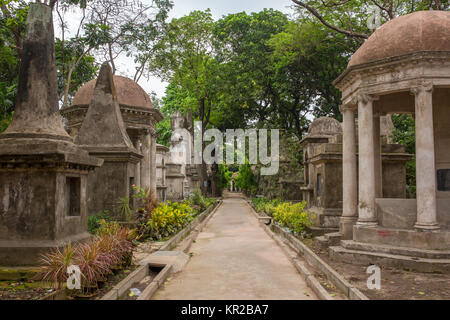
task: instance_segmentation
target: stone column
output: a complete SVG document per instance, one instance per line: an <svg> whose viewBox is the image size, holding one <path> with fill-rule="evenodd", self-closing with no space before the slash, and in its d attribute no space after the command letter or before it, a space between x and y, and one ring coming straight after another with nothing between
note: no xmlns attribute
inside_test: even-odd
<svg viewBox="0 0 450 320"><path fill-rule="evenodd" d="M150 182L151 174L150 170L151 156L151 136L149 132L145 132L144 136L142 138L141 147L141 151L144 157L141 161L140 166L141 180L140 178L141 187L144 188L150 187Z"/></svg>
<svg viewBox="0 0 450 320"><path fill-rule="evenodd" d="M374 148L374 156L375 174L375 178L376 198L382 198L382 169L381 146L381 142L380 119L380 113L375 112L373 118L374 140L373 144Z"/></svg>
<svg viewBox="0 0 450 320"><path fill-rule="evenodd" d="M136 164L135 173L135 184L137 187L141 187L141 174L140 170L142 161L141 159L141 162L140 162ZM140 137L137 137L134 144L135 147L138 152L141 153L141 142Z"/></svg>
<svg viewBox="0 0 450 320"><path fill-rule="evenodd" d="M156 164L156 157L157 147L156 136L156 132L152 132L151 142L150 167L150 186L154 191L156 194L157 185Z"/></svg>
<svg viewBox="0 0 450 320"><path fill-rule="evenodd" d="M429 83L424 83L411 90L415 96L416 151L416 176L417 220L415 227L419 229L429 230L438 229L436 202L436 177L435 160L433 115L432 96L433 86Z"/></svg>
<svg viewBox="0 0 450 320"><path fill-rule="evenodd" d="M356 222L358 218L357 200L357 170L356 147L355 116L355 110L348 106L343 106L341 110L343 114L343 213L340 222L340 232L344 239L353 239L353 226Z"/></svg>
<svg viewBox="0 0 450 320"><path fill-rule="evenodd" d="M359 202L358 206L359 212L359 216L357 224L368 226L377 226L377 221L375 199L376 195L375 174L374 138L373 104L374 98L366 94L360 94L358 97L358 109L359 143Z"/></svg>

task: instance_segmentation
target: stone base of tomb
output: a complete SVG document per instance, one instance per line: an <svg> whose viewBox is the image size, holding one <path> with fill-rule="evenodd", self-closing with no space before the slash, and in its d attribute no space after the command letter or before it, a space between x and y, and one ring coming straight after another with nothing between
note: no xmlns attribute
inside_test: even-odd
<svg viewBox="0 0 450 320"><path fill-rule="evenodd" d="M327 233L321 236L314 237L313 242L314 247L320 250L326 250L330 246L334 246L339 245L339 244L342 239L342 234L339 232L333 232L331 233Z"/></svg>
<svg viewBox="0 0 450 320"><path fill-rule="evenodd" d="M51 248L62 246L70 241L78 241L88 238L87 227L86 192L88 172L102 164L102 160L88 156L87 152L79 149L73 143L61 141L41 139L9 139L1 138L0 143L0 264L5 266L28 265L36 264L40 254Z"/></svg>
<svg viewBox="0 0 450 320"><path fill-rule="evenodd" d="M367 265L374 264L380 266L392 267L413 270L423 272L450 272L450 230L423 231L377 227L367 227L355 225L354 228L354 235L353 240L344 240L340 241L340 245L329 247L329 255L331 259L342 262L363 265Z"/></svg>
<svg viewBox="0 0 450 320"><path fill-rule="evenodd" d="M342 213L342 209L330 208L312 207L307 209L308 212L315 215L315 218L312 226L308 228L308 232L312 234L315 238L317 236L321 236L328 233L333 233L339 231L339 223Z"/></svg>
<svg viewBox="0 0 450 320"><path fill-rule="evenodd" d="M86 241L92 237L89 233L85 232L85 233L74 235L63 239L55 240L0 240L0 268L8 266L38 266L43 264L40 261L42 254L47 253L56 248L62 248L69 243L73 244Z"/></svg>
<svg viewBox="0 0 450 320"><path fill-rule="evenodd" d="M121 200L118 195L122 195L128 197L131 206L134 206L133 198L132 196L134 192L132 187L136 182L135 174L137 165L142 158L142 155L131 150L127 147L122 146L118 147L101 147L79 146L85 150L88 151L89 155L103 160L104 161L102 166L89 174L87 182L87 192L88 196L87 201L88 215L90 216L108 210L111 217L117 220L123 219L120 213Z"/></svg>

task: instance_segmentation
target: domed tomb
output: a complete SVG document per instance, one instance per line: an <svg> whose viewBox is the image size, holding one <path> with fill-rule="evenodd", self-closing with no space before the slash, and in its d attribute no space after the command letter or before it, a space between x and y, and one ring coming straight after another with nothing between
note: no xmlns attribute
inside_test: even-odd
<svg viewBox="0 0 450 320"><path fill-rule="evenodd" d="M139 84L132 80L128 78L121 76L114 75L113 79L116 90L117 99L119 104L129 106L140 107L149 109L153 109L153 105L151 100L149 96L145 91ZM85 105L89 105L93 97L95 86L97 80L95 79L88 82L81 87L76 93L71 106Z"/></svg>
<svg viewBox="0 0 450 320"><path fill-rule="evenodd" d="M308 130L308 136L310 137L329 136L338 134L342 133L342 129L341 125L339 121L333 118L327 117L322 117L315 119L311 124Z"/></svg>
<svg viewBox="0 0 450 320"><path fill-rule="evenodd" d="M330 252L336 260L346 261L345 255L350 246L358 246L358 251L370 251L369 246L374 244L384 247L380 252L372 252L372 263L396 267L400 258L384 259L381 253L397 253L396 248L409 248L400 255L421 257L421 250L450 250L450 154L448 150L450 113L448 106L450 98L450 11L420 11L393 19L376 30L357 51L350 60L347 70L334 81L334 85L342 92L343 134L343 216L340 222L340 234L349 241L344 246ZM416 190L410 197L385 197L384 171L385 162L379 158L380 140L376 138L380 131L380 117L396 113L411 114L415 122L416 166L416 184L409 186L409 190ZM411 260L407 268L418 270L449 271L448 267L440 265L437 260L431 259L426 263ZM403 179L405 172L390 173ZM352 263L360 261L356 254L352 259ZM390 231L384 236L379 236L386 228ZM359 126L354 126L356 113ZM360 148L355 148L358 139ZM450 258L448 253L444 259Z"/></svg>
<svg viewBox="0 0 450 320"><path fill-rule="evenodd" d="M450 29L450 13L443 11L418 11L389 21L376 30L355 53L352 57L348 65L350 67L380 60L390 58L421 52L446 52L450 51L449 31Z"/></svg>
<svg viewBox="0 0 450 320"><path fill-rule="evenodd" d="M156 124L164 118L158 109L155 109L149 96L141 86L131 79L121 76L113 75L114 93L113 95L118 102L121 116L125 125L126 132L136 150L144 156L136 170L133 183L137 186L153 188L156 193ZM86 83L77 91L71 105L62 108L61 113L67 121L66 122L67 130L72 137L76 138L83 122L90 104L93 100L97 78Z"/></svg>

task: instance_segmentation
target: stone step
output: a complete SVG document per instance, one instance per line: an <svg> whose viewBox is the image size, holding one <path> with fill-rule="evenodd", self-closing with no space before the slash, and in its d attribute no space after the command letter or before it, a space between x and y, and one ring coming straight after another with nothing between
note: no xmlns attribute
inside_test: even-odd
<svg viewBox="0 0 450 320"><path fill-rule="evenodd" d="M435 259L421 258L402 255L391 254L380 252L372 252L347 249L341 246L331 246L329 249L329 256L332 260L351 264L364 265L368 266L373 264L374 265L398 268L423 272L437 272L446 273L450 272L450 259Z"/></svg>
<svg viewBox="0 0 450 320"><path fill-rule="evenodd" d="M328 247L329 246L328 241L325 237L326 236L317 236L319 237L314 237L313 242L314 247L318 249L319 250L326 250Z"/></svg>
<svg viewBox="0 0 450 320"><path fill-rule="evenodd" d="M322 236L325 234L330 233L334 233L340 230L337 228L322 227L318 227L312 226L313 227L308 227L307 230L311 233L313 237Z"/></svg>
<svg viewBox="0 0 450 320"><path fill-rule="evenodd" d="M366 243L358 242L351 240L341 240L340 244L343 248L353 250L372 252L386 253L390 254L399 255L422 258L435 259L450 259L450 250L432 250L412 248L402 247L387 245L383 245Z"/></svg>
<svg viewBox="0 0 450 320"><path fill-rule="evenodd" d="M342 234L338 232L333 232L335 233L328 233L324 235L325 239L328 241L328 245L331 246L339 245L340 242L342 238Z"/></svg>

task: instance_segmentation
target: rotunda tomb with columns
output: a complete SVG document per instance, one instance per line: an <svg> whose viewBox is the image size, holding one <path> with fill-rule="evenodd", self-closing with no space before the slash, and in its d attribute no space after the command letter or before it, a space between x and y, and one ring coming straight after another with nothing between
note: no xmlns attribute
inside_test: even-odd
<svg viewBox="0 0 450 320"><path fill-rule="evenodd" d="M346 70L333 84L342 92L343 134L343 212L340 224L340 232L343 236L340 246L330 247L330 256L338 260L399 266L426 271L450 271L450 74L450 13L442 11L420 11L393 19L376 30L357 51L351 59ZM415 120L416 156L416 199L383 198L381 143L379 138L380 117L395 113L411 114ZM355 124L355 115L358 120L358 133ZM356 149L356 137L359 142Z"/></svg>

